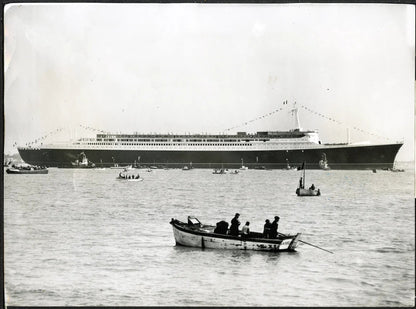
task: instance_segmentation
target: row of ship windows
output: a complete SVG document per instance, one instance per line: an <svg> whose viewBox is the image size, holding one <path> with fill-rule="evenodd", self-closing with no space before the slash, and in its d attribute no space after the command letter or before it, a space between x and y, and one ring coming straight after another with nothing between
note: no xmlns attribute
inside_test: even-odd
<svg viewBox="0 0 416 309"><path fill-rule="evenodd" d="M271 140L269 139L242 139L244 140L236 139L238 140L232 139L226 139L222 140L216 139L202 139L204 140L196 139L184 139L186 140L180 139L172 139L173 142L239 142L243 141L247 142L252 141L261 141L265 142ZM170 140L166 139L154 139L156 140L150 139L133 139L135 140L127 139L119 139L119 141L126 142L167 142ZM98 141L109 142L114 142L117 140L113 139L98 139ZM84 142L88 139L83 139Z"/></svg>
<svg viewBox="0 0 416 309"><path fill-rule="evenodd" d="M190 143L86 143L89 145L118 145L135 146L139 146L137 145L144 146L252 146L252 144L234 144L220 143L210 144L200 143L196 144Z"/></svg>

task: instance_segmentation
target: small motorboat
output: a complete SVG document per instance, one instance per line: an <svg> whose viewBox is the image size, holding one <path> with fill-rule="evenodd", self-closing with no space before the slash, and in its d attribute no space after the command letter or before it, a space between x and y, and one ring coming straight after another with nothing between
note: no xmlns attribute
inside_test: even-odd
<svg viewBox="0 0 416 309"><path fill-rule="evenodd" d="M189 165L190 166L186 165L182 168L182 170L187 171L194 169L193 168L192 163L191 161Z"/></svg>
<svg viewBox="0 0 416 309"><path fill-rule="evenodd" d="M330 170L326 156L326 154L324 153L322 154L322 158L319 162L319 167L323 170Z"/></svg>
<svg viewBox="0 0 416 309"><path fill-rule="evenodd" d="M297 167L295 166L291 166L289 163L288 159L286 159L286 166L282 169L285 170L297 170Z"/></svg>
<svg viewBox="0 0 416 309"><path fill-rule="evenodd" d="M254 232L249 232L248 236L237 235L239 236L229 235L227 229L219 231L218 226L208 225L202 224L196 217L188 216L188 222L185 223L173 218L171 219L170 224L172 225L174 237L177 245L192 247L216 249L252 250L261 251L271 251L275 252L284 251L294 251L300 240L301 232L294 235L288 235L278 234L278 238L265 238L262 233Z"/></svg>
<svg viewBox="0 0 416 309"><path fill-rule="evenodd" d="M48 174L48 170L46 167L32 166L13 166L11 167L6 169L6 173L9 174Z"/></svg>
<svg viewBox="0 0 416 309"><path fill-rule="evenodd" d="M129 174L122 172L121 171L116 179L122 180L133 181L143 181L143 179L138 173L137 175Z"/></svg>
<svg viewBox="0 0 416 309"><path fill-rule="evenodd" d="M397 168L395 163L394 163L392 168L389 168L389 171L394 172L404 172L405 170L401 168Z"/></svg>
<svg viewBox="0 0 416 309"><path fill-rule="evenodd" d="M228 170L226 169L220 168L222 169L214 169L212 173L215 174L227 174Z"/></svg>
<svg viewBox="0 0 416 309"><path fill-rule="evenodd" d="M238 169L243 170L248 170L248 167L243 165L245 164L244 163L242 158L241 160L241 167Z"/></svg>
<svg viewBox="0 0 416 309"><path fill-rule="evenodd" d="M131 165L121 166L117 164L115 164L109 168L112 169L118 169L129 170L133 169L133 166Z"/></svg>

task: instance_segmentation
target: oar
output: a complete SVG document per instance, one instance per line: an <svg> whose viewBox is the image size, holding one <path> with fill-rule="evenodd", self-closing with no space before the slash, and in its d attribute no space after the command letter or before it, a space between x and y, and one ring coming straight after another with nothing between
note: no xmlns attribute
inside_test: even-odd
<svg viewBox="0 0 416 309"><path fill-rule="evenodd" d="M334 253L328 250L324 249L320 247L304 241L300 240L299 241L303 243L317 248L330 253L333 254L334 254Z"/></svg>
<svg viewBox="0 0 416 309"><path fill-rule="evenodd" d="M314 247L330 253L333 254L334 254L333 252L328 250L312 244L301 240L298 240L298 241L303 243ZM286 237L288 236L279 232L277 233L281 235L282 235Z"/></svg>

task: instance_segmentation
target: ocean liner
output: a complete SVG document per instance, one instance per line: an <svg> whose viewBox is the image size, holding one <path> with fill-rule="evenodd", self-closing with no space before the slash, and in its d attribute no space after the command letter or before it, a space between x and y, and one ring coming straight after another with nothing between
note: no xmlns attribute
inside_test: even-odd
<svg viewBox="0 0 416 309"><path fill-rule="evenodd" d="M316 130L304 130L300 128L298 113L295 107L294 112L296 123L296 128L288 131L262 131L255 133L238 132L234 134L120 134L100 133L94 138L82 138L63 144L51 144L38 146L18 147L19 154L26 163L51 167L73 167L73 162L86 157L98 167L132 164L145 167L158 165L166 167L181 168L185 165L191 164L193 168L238 168L243 164L249 168L278 169L286 168L287 164L294 166L307 162L308 169L321 169L323 165L328 166L332 169L369 169L392 168L396 155L403 143L399 142L384 144L361 144L339 143L334 144L322 143Z"/></svg>

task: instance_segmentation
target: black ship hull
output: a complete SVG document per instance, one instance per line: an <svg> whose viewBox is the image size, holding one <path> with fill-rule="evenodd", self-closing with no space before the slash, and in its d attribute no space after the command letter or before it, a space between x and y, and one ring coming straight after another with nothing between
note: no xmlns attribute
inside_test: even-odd
<svg viewBox="0 0 416 309"><path fill-rule="evenodd" d="M247 168L281 169L286 167L288 162L294 167L306 161L308 169L321 169L319 162L325 154L330 169L369 169L392 168L397 153L402 145L400 142L395 144L373 145L358 145L332 146L327 144L325 148L286 150L242 151L199 151L123 150L73 149L49 149L19 148L19 154L26 163L33 165L40 165L50 167L71 167L71 162L78 158L83 151L90 162L94 162L97 167L108 167L116 164L121 165L138 164L142 166L158 165L173 168L178 168L191 163L193 168L240 168L242 160Z"/></svg>

